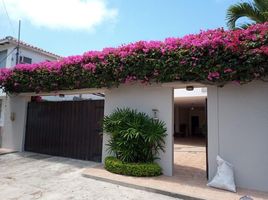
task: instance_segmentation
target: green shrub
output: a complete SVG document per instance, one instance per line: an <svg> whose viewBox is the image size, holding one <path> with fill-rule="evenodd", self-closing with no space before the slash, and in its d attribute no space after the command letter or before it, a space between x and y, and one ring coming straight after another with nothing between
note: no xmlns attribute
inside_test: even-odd
<svg viewBox="0 0 268 200"><path fill-rule="evenodd" d="M164 122L153 119L144 113L137 112L137 110L132 110L128 108L118 109L109 116L104 117L103 126L104 132L110 136L108 144L110 153L114 153L116 157L120 160L124 162L133 163L145 163L152 162L158 158L159 151L164 151L164 139L166 135L166 130Z"/></svg>
<svg viewBox="0 0 268 200"><path fill-rule="evenodd" d="M164 42L150 41L141 41L121 46L117 48L106 48L101 52L92 51L88 52L81 56L72 56L53 62L44 62L36 64L21 64L13 68L5 68L0 70L0 86L6 92L10 93L33 92L53 92L63 90L68 90L88 88L108 88L117 87L121 84L128 83L133 81L146 84L156 83L179 82L195 82L203 84L211 84L221 86L233 81L239 84L243 84L256 80L266 80L268 73L267 45L268 43L268 21L267 23L254 25L245 30L225 31L222 29L203 31L201 33L188 35L182 38L167 38ZM263 0L263 2L267 5L267 0Z"/></svg>
<svg viewBox="0 0 268 200"><path fill-rule="evenodd" d="M105 159L105 169L113 173L131 176L142 177L146 177L157 176L162 174L162 170L160 166L158 164L154 163L125 163L114 157L110 156Z"/></svg>

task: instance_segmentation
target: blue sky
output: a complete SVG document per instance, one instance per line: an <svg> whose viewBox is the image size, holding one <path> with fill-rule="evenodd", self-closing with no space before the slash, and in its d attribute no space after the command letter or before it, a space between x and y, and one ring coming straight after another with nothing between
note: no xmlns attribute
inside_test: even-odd
<svg viewBox="0 0 268 200"><path fill-rule="evenodd" d="M50 8L52 3L57 1L60 3L61 0L48 1L40 0L39 5L32 5L33 8L38 7L34 10L24 10L23 5L15 7L20 3L26 0L5 0L5 5L0 3L0 38L5 37L7 35L17 36L17 19L22 19L21 37L24 41L52 52L64 56L81 54L89 50L100 50L105 47L116 46L140 40L162 40L168 37L179 37L191 33L196 33L202 30L220 27L226 27L225 17L227 8L232 4L239 2L238 0L99 0L100 4L91 9L92 5L79 4L90 0L72 0L73 4L65 8L65 5L56 4L55 13ZM6 6L10 21L8 18L3 6ZM85 14L81 13L84 6ZM30 3L35 1L27 0ZM99 2L97 0L92 1Z"/></svg>

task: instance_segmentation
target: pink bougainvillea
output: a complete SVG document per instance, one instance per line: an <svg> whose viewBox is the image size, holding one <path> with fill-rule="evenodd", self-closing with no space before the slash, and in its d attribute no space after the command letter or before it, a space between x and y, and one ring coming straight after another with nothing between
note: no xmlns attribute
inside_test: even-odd
<svg viewBox="0 0 268 200"><path fill-rule="evenodd" d="M124 83L128 84L126 83L130 83L136 80L136 77L134 76L127 76L124 82Z"/></svg>
<svg viewBox="0 0 268 200"><path fill-rule="evenodd" d="M234 71L230 68L226 68L225 70L224 68L224 73L230 73Z"/></svg>
<svg viewBox="0 0 268 200"><path fill-rule="evenodd" d="M181 38L168 38L163 41L140 41L120 46L116 48L106 48L101 51L88 51L82 55L66 57L58 61L48 62L43 62L35 64L21 64L9 69L2 69L0 72L0 85L7 92L29 92L54 91L79 88L106 87L113 87L122 84L137 81L147 84L154 82L190 81L201 82L207 84L223 84L227 82L235 82L241 84L249 82L255 79L260 79L268 75L268 21L267 23L254 25L245 30L232 30L227 31L221 28L213 30L202 31L198 34L193 34L187 35Z"/></svg>
<svg viewBox="0 0 268 200"><path fill-rule="evenodd" d="M220 76L219 72L209 72L208 76L208 80L219 79L220 77Z"/></svg>
<svg viewBox="0 0 268 200"><path fill-rule="evenodd" d="M88 64L84 64L83 67L84 69L89 70L94 73L95 73L96 67L97 66L92 63L86 63Z"/></svg>

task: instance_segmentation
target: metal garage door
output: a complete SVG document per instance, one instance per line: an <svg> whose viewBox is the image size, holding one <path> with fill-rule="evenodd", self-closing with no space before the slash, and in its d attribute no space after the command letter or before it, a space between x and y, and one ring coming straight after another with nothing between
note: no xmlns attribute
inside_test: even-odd
<svg viewBox="0 0 268 200"><path fill-rule="evenodd" d="M26 132L25 141L25 151L29 151L46 154L73 158L85 160L101 161L102 147L101 124L104 114L104 100L91 100L89 101L77 101L55 102L30 102L28 105Z"/></svg>

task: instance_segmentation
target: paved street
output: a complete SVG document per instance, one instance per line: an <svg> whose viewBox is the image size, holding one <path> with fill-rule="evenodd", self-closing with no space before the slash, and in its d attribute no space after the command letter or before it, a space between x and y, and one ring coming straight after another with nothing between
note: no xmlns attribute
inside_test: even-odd
<svg viewBox="0 0 268 200"><path fill-rule="evenodd" d="M97 200L101 199L106 200L143 199L166 200L172 200L173 198L158 194L133 189L94 180L80 176L83 169L87 167L95 166L97 163L44 155L33 153L23 152L25 153L15 153L3 155L0 156L0 200L30 200L34 199L53 200L81 200L88 199Z"/></svg>

